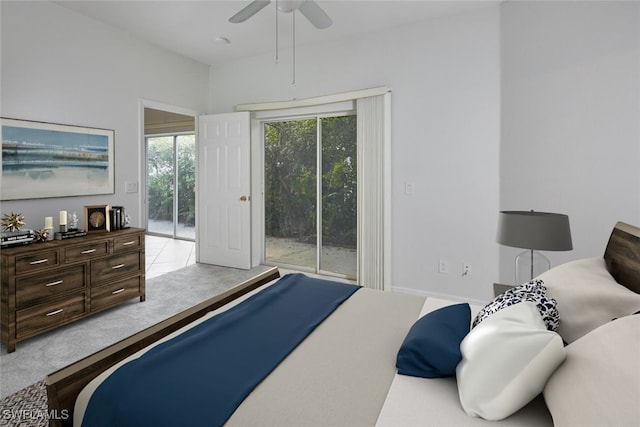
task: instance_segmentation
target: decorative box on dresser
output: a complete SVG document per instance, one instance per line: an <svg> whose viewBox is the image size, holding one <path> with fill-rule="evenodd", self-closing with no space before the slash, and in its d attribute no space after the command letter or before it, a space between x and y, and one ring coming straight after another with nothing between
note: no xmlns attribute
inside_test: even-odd
<svg viewBox="0 0 640 427"><path fill-rule="evenodd" d="M90 234L86 236L0 249L1 263L1 290L0 339L7 347L7 352L14 352L17 342L119 304L132 298L139 297L141 302L145 300L145 229L129 228L112 232Z"/></svg>

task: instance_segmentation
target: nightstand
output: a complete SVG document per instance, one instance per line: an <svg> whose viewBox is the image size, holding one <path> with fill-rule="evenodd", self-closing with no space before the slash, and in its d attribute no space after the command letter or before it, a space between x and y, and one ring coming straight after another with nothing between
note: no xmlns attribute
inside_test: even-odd
<svg viewBox="0 0 640 427"><path fill-rule="evenodd" d="M516 286L512 285L509 285L497 283L494 283L493 286L494 293L494 297L495 297Z"/></svg>

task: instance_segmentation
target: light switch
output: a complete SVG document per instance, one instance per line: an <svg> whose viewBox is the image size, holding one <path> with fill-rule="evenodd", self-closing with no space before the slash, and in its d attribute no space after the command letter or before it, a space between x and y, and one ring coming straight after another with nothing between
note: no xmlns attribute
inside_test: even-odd
<svg viewBox="0 0 640 427"><path fill-rule="evenodd" d="M405 194L414 194L415 188L415 183L411 182L406 182L405 185Z"/></svg>
<svg viewBox="0 0 640 427"><path fill-rule="evenodd" d="M125 182L125 192L128 193L137 193L138 191L138 182Z"/></svg>

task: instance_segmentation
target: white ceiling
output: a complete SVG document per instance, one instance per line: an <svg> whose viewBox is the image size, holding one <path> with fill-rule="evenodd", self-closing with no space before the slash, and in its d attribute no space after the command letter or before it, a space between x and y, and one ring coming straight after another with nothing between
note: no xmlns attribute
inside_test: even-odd
<svg viewBox="0 0 640 427"><path fill-rule="evenodd" d="M268 53L275 52L276 14L275 1L245 22L238 24L229 23L228 19L252 0L209 0L203 1L181 0L117 0L77 1L59 0L54 3L112 26L119 28L157 45L205 64ZM296 46L339 39L365 33L372 32L478 8L494 5L498 1L478 0L454 0L442 1L420 0L317 0L318 5L333 19L333 25L327 29L317 30L300 14L296 12ZM292 45L292 14L279 12L279 45L282 50ZM219 44L214 41L218 36L230 39L230 44Z"/></svg>

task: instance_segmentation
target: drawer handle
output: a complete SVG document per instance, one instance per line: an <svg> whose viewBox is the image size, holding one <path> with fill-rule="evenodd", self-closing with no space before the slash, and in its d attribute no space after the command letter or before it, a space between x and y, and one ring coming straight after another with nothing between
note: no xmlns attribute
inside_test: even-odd
<svg viewBox="0 0 640 427"><path fill-rule="evenodd" d="M45 284L45 287L49 287L58 285L63 283L63 280L59 280Z"/></svg>
<svg viewBox="0 0 640 427"><path fill-rule="evenodd" d="M118 269L125 267L125 264L119 264L112 267L113 270Z"/></svg>
<svg viewBox="0 0 640 427"><path fill-rule="evenodd" d="M84 250L80 253L85 254L90 254L96 252L96 249L90 249L88 250Z"/></svg>
<svg viewBox="0 0 640 427"><path fill-rule="evenodd" d="M136 243L136 241L130 241L122 244L123 246L127 246L132 245Z"/></svg>
<svg viewBox="0 0 640 427"><path fill-rule="evenodd" d="M115 295L125 291L125 288L121 288L112 292L112 295Z"/></svg>
<svg viewBox="0 0 640 427"><path fill-rule="evenodd" d="M65 310L63 309L60 309L53 311L46 314L47 317L59 314L63 312Z"/></svg>
<svg viewBox="0 0 640 427"><path fill-rule="evenodd" d="M43 259L39 260L30 262L30 265L35 265L44 263L48 262L48 259Z"/></svg>

